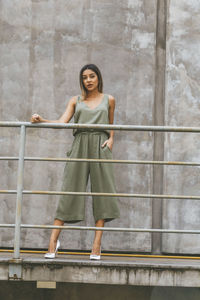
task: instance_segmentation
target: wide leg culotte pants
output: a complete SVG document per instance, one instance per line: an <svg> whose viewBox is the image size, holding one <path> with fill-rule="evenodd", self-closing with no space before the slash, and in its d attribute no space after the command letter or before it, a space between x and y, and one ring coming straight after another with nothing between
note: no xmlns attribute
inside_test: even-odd
<svg viewBox="0 0 200 300"><path fill-rule="evenodd" d="M62 191L85 192L87 185L89 176L90 174L91 188L92 192L116 193L114 178L113 167L111 163L76 162L67 162L64 171ZM112 159L112 153L108 146L102 148L101 146L108 137L106 133L102 132L82 132L76 134L71 149L67 154L68 157L73 158L108 159ZM75 223L84 220L85 212L85 196L71 195L62 195L60 198L56 213L55 219L59 219L67 223ZM117 203L118 201L117 197L93 196L93 213L95 221L102 219L109 221L119 217L119 211Z"/></svg>

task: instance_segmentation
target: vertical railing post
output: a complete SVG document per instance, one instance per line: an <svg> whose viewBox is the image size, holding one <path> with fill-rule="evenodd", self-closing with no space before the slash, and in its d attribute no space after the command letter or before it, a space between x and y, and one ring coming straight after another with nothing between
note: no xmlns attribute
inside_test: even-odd
<svg viewBox="0 0 200 300"><path fill-rule="evenodd" d="M21 223L21 210L23 194L23 190L24 172L24 161L25 147L26 129L25 125L21 125L20 136L20 140L18 168L17 186L17 190L16 209L15 230L14 250L14 259L19 259L20 257L20 243Z"/></svg>

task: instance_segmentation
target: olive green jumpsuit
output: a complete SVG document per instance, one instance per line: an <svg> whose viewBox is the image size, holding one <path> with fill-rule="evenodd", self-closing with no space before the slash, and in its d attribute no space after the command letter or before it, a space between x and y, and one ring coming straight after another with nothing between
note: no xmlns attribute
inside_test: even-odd
<svg viewBox="0 0 200 300"><path fill-rule="evenodd" d="M63 180L62 191L79 192L85 192L89 176L90 174L91 188L91 192L116 193L114 178L113 165L109 163L79 162L68 162L65 167ZM109 131L104 130L100 131L97 131L93 129L74 129L74 135L75 137L70 151L67 152L67 156L71 158L109 159L112 159L112 153L107 145L102 149L102 145L109 137ZM74 119L74 123L87 124L109 124L109 95L104 95L100 104L93 109L90 108L78 97L75 110ZM85 196L69 195L62 195L60 198L56 213L55 219L61 220L67 223L74 223L84 220L85 210ZM103 218L106 222L119 217L119 211L117 203L118 199L115 197L93 196L93 213L95 222Z"/></svg>

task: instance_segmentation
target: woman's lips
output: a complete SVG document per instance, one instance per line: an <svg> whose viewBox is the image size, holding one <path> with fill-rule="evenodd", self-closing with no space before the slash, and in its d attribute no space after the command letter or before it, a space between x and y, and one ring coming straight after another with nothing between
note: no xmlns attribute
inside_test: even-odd
<svg viewBox="0 0 200 300"><path fill-rule="evenodd" d="M88 87L92 87L94 85L90 84L88 85L86 86Z"/></svg>

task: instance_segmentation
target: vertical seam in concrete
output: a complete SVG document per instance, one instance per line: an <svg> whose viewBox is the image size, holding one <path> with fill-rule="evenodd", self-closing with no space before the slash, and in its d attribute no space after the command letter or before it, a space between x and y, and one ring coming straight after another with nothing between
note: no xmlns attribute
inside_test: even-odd
<svg viewBox="0 0 200 300"><path fill-rule="evenodd" d="M2 1L0 0L0 36L2 36L2 25L3 21L2 14L3 14L2 7ZM1 94L0 99L2 103L3 100L3 95L2 97L3 90L2 92L3 78L3 74L1 73L1 69L0 71L0 96ZM0 111L0 119L3 120L3 106L1 102ZM2 59L2 47L0 47L0 56Z"/></svg>
<svg viewBox="0 0 200 300"><path fill-rule="evenodd" d="M33 102L33 73L35 57L34 48L35 44L35 33L33 29L33 13L34 7L32 0L31 2L31 15L30 36L29 61L29 101L31 104L31 110L34 103Z"/></svg>
<svg viewBox="0 0 200 300"><path fill-rule="evenodd" d="M87 51L87 63L91 63L91 45L92 37L93 36L89 37L89 42L88 39L86 43ZM91 0L88 0L84 5L84 9L87 9L89 11L91 8ZM86 22L88 22L87 17L85 21ZM94 25L92 21L92 23L92 28ZM84 24L85 26L85 23Z"/></svg>
<svg viewBox="0 0 200 300"><path fill-rule="evenodd" d="M53 36L54 34L53 39L53 94L54 104L55 106L56 92L56 87L55 80L56 76L55 73L56 75L55 68L55 54L56 44L55 40L56 34L56 4L54 0L53 2Z"/></svg>
<svg viewBox="0 0 200 300"><path fill-rule="evenodd" d="M155 70L155 85L154 106L153 117L154 121L154 125L164 125L165 121L165 81L166 59L166 33L167 11L167 0L157 0L157 14L156 37L156 46L155 59L156 63ZM152 199L152 228L162 228L162 199ZM153 165L153 194L163 194L163 166L159 166ZM154 138L153 159L157 161L158 160L164 160L164 133L154 133ZM162 235L158 233L152 233L152 253L158 254L162 252Z"/></svg>

